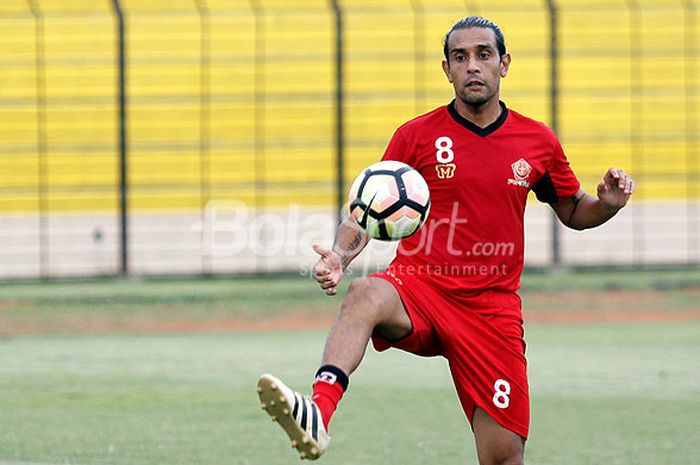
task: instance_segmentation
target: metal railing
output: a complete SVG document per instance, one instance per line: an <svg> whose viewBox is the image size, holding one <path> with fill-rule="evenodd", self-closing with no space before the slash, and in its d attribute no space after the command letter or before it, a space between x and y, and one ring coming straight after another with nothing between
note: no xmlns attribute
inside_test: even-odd
<svg viewBox="0 0 700 465"><path fill-rule="evenodd" d="M330 241L347 185L359 169L380 157L394 129L416 115L448 102L452 92L440 72L441 38L454 21L469 14L481 14L501 24L514 59L511 75L504 81L502 95L510 107L547 122L557 132L586 190L593 193L597 179L611 163L627 167L640 182L635 201L610 225L581 237L560 227L549 210L534 205L528 209L528 260L532 266L697 265L700 261L700 185L697 6L692 0L677 4L620 2L596 9L581 2L514 2L494 7L488 2L448 2L439 6L409 0L366 4L340 0L275 3L257 1L103 2L71 2L69 6L43 0L15 0L0 6L0 122L4 128L0 145L0 278L80 275L259 272L293 269L314 257L305 254L307 238ZM280 238L284 237L283 253L266 253Z"/></svg>

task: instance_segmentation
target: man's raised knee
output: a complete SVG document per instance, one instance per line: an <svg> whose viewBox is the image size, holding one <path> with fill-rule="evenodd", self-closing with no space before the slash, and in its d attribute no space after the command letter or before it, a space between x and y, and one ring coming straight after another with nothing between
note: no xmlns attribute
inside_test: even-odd
<svg viewBox="0 0 700 465"><path fill-rule="evenodd" d="M410 326L410 324L397 294L392 285L379 278L357 278L352 281L349 287L347 295L341 308L341 313L350 314L355 314L372 321L375 324L385 323L396 324L397 321L402 324L405 322L400 318L405 318Z"/></svg>
<svg viewBox="0 0 700 465"><path fill-rule="evenodd" d="M345 299L342 306L342 310L347 311L351 311L359 310L365 315L378 313L381 303L373 290L373 282L368 278L356 278L351 282Z"/></svg>

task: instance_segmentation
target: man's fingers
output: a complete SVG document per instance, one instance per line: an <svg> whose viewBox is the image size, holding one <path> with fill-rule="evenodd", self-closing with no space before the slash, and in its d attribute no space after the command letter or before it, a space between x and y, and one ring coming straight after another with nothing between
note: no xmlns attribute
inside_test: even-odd
<svg viewBox="0 0 700 465"><path fill-rule="evenodd" d="M315 252L324 258L330 255L331 251L320 246L321 245L313 244L312 247Z"/></svg>
<svg viewBox="0 0 700 465"><path fill-rule="evenodd" d="M318 267L314 269L314 272L315 276L325 276L330 274L332 272L331 271L328 267L322 266L324 267Z"/></svg>
<svg viewBox="0 0 700 465"><path fill-rule="evenodd" d="M618 170L616 168L612 167L610 167L608 171L608 172L614 179L618 179L620 178L620 174Z"/></svg>
<svg viewBox="0 0 700 465"><path fill-rule="evenodd" d="M333 263L325 260L331 257L333 253L332 251L317 244L313 244L312 247L315 252L321 256L321 259L314 269L314 276L322 290L329 296L337 294L338 279L334 279L332 276L332 271L330 267L325 265L328 263Z"/></svg>
<svg viewBox="0 0 700 465"><path fill-rule="evenodd" d="M623 189L625 189L629 176L622 170L618 170L618 179L617 177L618 183L618 188Z"/></svg>
<svg viewBox="0 0 700 465"><path fill-rule="evenodd" d="M323 290L327 290L332 288L336 288L338 284L336 281L329 281L325 282L319 283L319 285Z"/></svg>
<svg viewBox="0 0 700 465"><path fill-rule="evenodd" d="M630 187L629 192L630 194L634 193L634 192L636 188L636 182L633 180L631 180L630 183Z"/></svg>
<svg viewBox="0 0 700 465"><path fill-rule="evenodd" d="M329 279L330 279L330 270L326 269L323 269L319 271L315 270L313 276L316 281L320 283Z"/></svg>
<svg viewBox="0 0 700 465"><path fill-rule="evenodd" d="M331 283L337 281L330 276L316 276L316 279L319 284L327 283ZM337 283L338 282L334 283L337 284Z"/></svg>

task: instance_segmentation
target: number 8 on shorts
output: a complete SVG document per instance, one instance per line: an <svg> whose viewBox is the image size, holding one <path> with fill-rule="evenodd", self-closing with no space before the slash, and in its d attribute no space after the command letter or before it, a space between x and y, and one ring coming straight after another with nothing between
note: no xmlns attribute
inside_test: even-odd
<svg viewBox="0 0 700 465"><path fill-rule="evenodd" d="M509 383L502 379L498 379L494 384L494 388L495 392L493 398L493 404L499 408L504 409L508 407L510 402L509 395L511 391L511 387Z"/></svg>

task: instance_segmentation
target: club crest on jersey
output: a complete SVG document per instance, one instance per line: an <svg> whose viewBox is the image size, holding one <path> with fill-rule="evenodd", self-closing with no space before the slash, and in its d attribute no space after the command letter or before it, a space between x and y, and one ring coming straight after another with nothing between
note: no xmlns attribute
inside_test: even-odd
<svg viewBox="0 0 700 465"><path fill-rule="evenodd" d="M455 173L456 167L456 163L441 163L435 166L438 178L441 179L448 179L453 178Z"/></svg>
<svg viewBox="0 0 700 465"><path fill-rule="evenodd" d="M511 166L513 173L513 179L508 179L508 184L523 187L531 187L527 180L532 170L531 166L524 158L520 158L520 159L513 163Z"/></svg>

